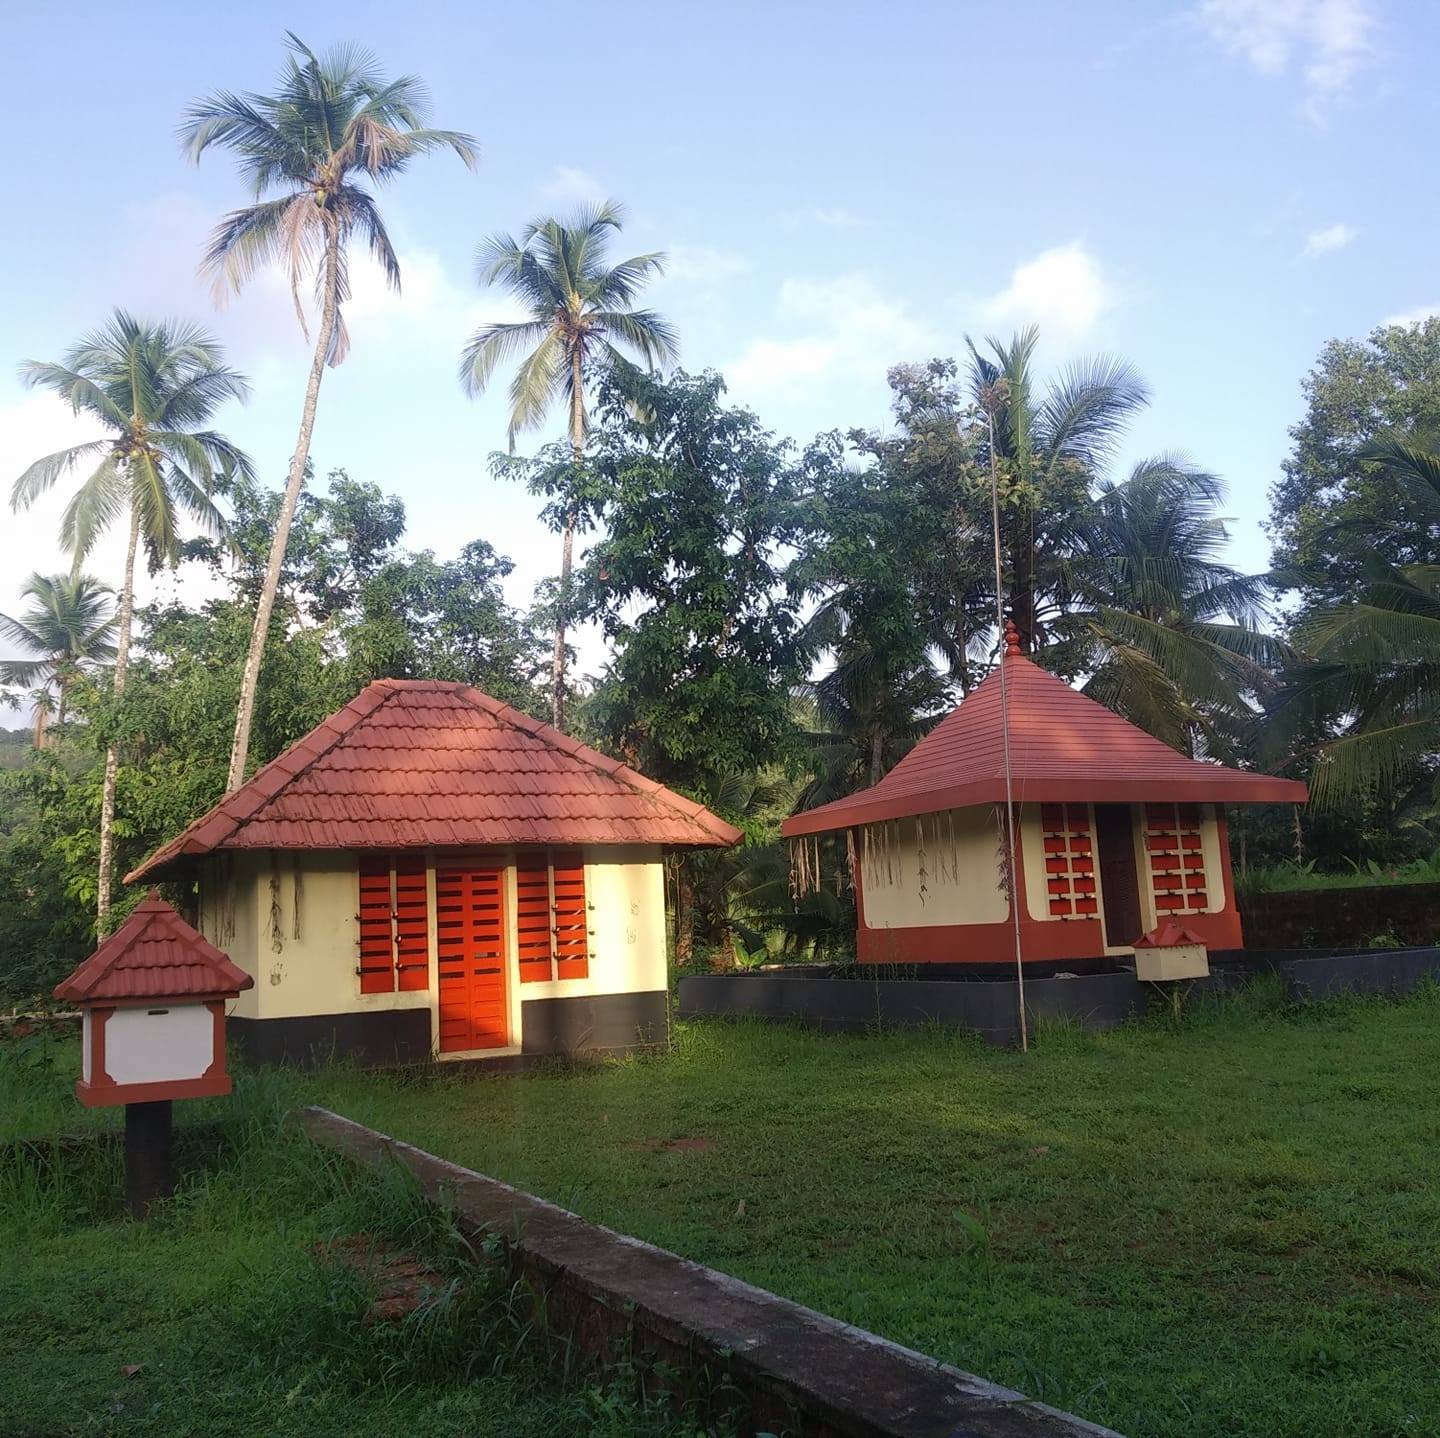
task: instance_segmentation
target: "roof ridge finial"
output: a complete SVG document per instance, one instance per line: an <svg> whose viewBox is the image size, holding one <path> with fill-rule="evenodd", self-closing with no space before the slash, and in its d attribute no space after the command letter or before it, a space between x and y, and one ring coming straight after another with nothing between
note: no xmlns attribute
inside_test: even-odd
<svg viewBox="0 0 1440 1438"><path fill-rule="evenodd" d="M1022 654L1021 638L1012 618L1007 618L1004 627L1004 652L1006 658Z"/></svg>

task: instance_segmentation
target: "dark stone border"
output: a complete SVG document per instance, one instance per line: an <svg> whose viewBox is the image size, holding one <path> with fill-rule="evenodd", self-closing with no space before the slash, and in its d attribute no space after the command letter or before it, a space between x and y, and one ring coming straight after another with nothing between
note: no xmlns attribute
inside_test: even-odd
<svg viewBox="0 0 1440 1438"><path fill-rule="evenodd" d="M589 1222L546 1201L314 1106L295 1115L314 1141L376 1168L397 1162L414 1175L427 1198L450 1205L467 1236L500 1238L507 1246L546 1330L593 1361L610 1362L617 1354L662 1360L682 1375L697 1371L741 1400L748 1417L746 1432L769 1426L799 1438L1120 1438L1117 1434L656 1247Z"/></svg>
<svg viewBox="0 0 1440 1438"><path fill-rule="evenodd" d="M888 967L879 965L873 979L856 968L840 978L833 969L796 968L682 977L679 982L678 1018L745 1017L809 1023L825 1031L862 1031L878 1026L914 1027L934 1023L973 1031L997 1047L1019 1041L1017 986L1013 978L889 976ZM1212 975L1193 984L1194 991L1224 991L1259 973L1278 973L1293 998L1307 1002L1346 992L1404 994L1428 978L1440 979L1440 947L1401 950L1351 951L1234 951L1212 955ZM1132 968L1109 972L1076 972L1069 976L1026 976L1025 1007L1030 1020L1061 1017L1100 1031L1118 1026L1156 1002L1158 986L1139 982Z"/></svg>

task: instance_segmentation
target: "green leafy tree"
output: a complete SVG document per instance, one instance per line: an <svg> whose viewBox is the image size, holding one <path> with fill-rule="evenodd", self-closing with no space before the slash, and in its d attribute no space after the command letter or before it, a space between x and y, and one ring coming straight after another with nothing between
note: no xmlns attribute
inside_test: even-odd
<svg viewBox="0 0 1440 1438"><path fill-rule="evenodd" d="M1302 384L1307 410L1291 431L1292 446L1281 477L1271 491L1272 563L1295 593L1297 619L1310 610L1347 602L1371 581L1375 560L1396 568L1440 561L1440 545L1421 496L1395 484L1384 468L1366 460L1366 445L1394 434L1406 435L1419 447L1434 450L1440 442L1440 316L1416 325L1379 327L1365 340L1331 340Z"/></svg>
<svg viewBox="0 0 1440 1438"><path fill-rule="evenodd" d="M580 588L585 612L598 620L615 651L586 710L597 740L646 773L726 811L733 776L760 775L799 763L800 745L789 694L802 675L807 648L794 601L783 584L783 553L798 535L795 507L800 468L792 448L763 429L752 413L722 405L723 384L717 376L675 374L668 382L630 372L601 385L600 419L585 466L605 535L588 554ZM692 948L695 915L716 910L697 900L697 882L720 871L686 855L677 870L677 955L683 962Z"/></svg>
<svg viewBox="0 0 1440 1438"><path fill-rule="evenodd" d="M224 520L211 498L212 488L232 475L249 476L249 460L219 433L206 427L218 408L249 393L245 379L225 364L222 349L207 333L193 326L174 323L147 324L117 310L108 325L80 342L58 363L28 362L21 375L29 385L50 390L104 430L106 436L38 459L14 482L12 508L22 509L72 471L96 464L63 513L61 539L79 563L103 531L119 518L128 520L126 560L117 613L113 692L117 700L124 694L130 654L136 559L142 540L155 563L174 563L180 554L179 519L182 509L211 532L223 532ZM96 902L100 928L104 929L110 909L118 752L113 744L107 750L101 807Z"/></svg>
<svg viewBox="0 0 1440 1438"><path fill-rule="evenodd" d="M351 243L364 242L392 289L400 289L400 267L373 193L364 182L378 185L395 179L418 155L449 148L472 168L477 156L470 136L425 126L428 103L423 84L412 75L386 80L373 56L355 46L341 46L319 57L292 34L287 36L289 53L273 94L218 92L190 106L181 133L186 152L196 161L212 145L232 151L256 201L227 215L214 232L204 263L220 290L241 288L264 264L279 263L286 273L302 330L306 324L300 286L313 275L320 318L296 443L255 614L240 687L228 775L232 790L244 780L260 671L291 524L305 476L323 371L342 361L349 346L341 308L349 296L348 264Z"/></svg>
<svg viewBox="0 0 1440 1438"><path fill-rule="evenodd" d="M663 272L664 255L650 252L611 264L607 254L607 239L622 228L622 209L609 201L565 221L549 218L532 221L519 240L505 234L486 241L479 253L480 282L501 287L527 310L526 320L486 324L474 334L463 352L459 376L468 395L482 394L499 366L511 359L519 360L510 388L510 436L539 426L558 401L566 402L570 453L577 476L582 466L587 430L586 390L629 351L650 367L676 358L676 337L668 322L654 311L635 307L644 283ZM561 567L552 662L552 723L563 729L567 629L570 618L574 538L579 518L577 499L563 506Z"/></svg>
<svg viewBox="0 0 1440 1438"><path fill-rule="evenodd" d="M33 573L21 591L30 602L17 619L0 613L0 637L37 657L0 662L0 684L15 685L34 690L31 697L35 717L35 747L45 747L49 720L63 726L66 717L68 692L80 676L114 659L116 622L113 591L91 576L73 572L49 576Z"/></svg>
<svg viewBox="0 0 1440 1438"><path fill-rule="evenodd" d="M794 602L783 586L782 551L795 535L796 457L787 442L777 441L749 411L724 407L719 377L677 374L667 382L641 376L602 389L602 416L589 462L605 532L587 557L582 592L586 612L598 620L615 651L592 704L592 717L603 736L643 772L691 788L707 773L744 773L772 763L796 742L788 690L799 677L806 650Z"/></svg>
<svg viewBox="0 0 1440 1438"><path fill-rule="evenodd" d="M1139 463L1124 482L1106 486L1076 520L1077 548L1071 563L1077 599L1065 619L1060 667L1086 673L1084 692L1177 749L1233 760L1241 756L1261 698L1273 689L1275 669L1292 656L1288 645L1265 630L1270 578L1245 574L1224 562L1229 527L1217 511L1225 493L1218 478L1173 457Z"/></svg>
<svg viewBox="0 0 1440 1438"><path fill-rule="evenodd" d="M1296 638L1307 662L1293 670L1290 684L1276 710L1289 739L1315 738L1311 796L1323 807L1363 801L1383 803L1393 822L1418 803L1432 809L1440 743L1440 561L1388 564L1386 554L1432 554L1440 531L1440 452L1391 436L1370 441L1355 456L1368 473L1353 489L1382 515L1371 535L1374 550L1348 603L1312 607L1296 627Z"/></svg>
<svg viewBox="0 0 1440 1438"><path fill-rule="evenodd" d="M934 660L939 654L964 653L964 638L955 646L948 605L932 605L931 573L936 546L950 547L942 516L926 505L926 489L911 466L878 464L859 470L843 466L832 449L827 462L811 466L815 481L802 508L804 533L786 577L792 589L815 603L804 630L808 649L829 666L808 685L815 780L802 795L807 808L877 782L922 735L948 702L948 687Z"/></svg>

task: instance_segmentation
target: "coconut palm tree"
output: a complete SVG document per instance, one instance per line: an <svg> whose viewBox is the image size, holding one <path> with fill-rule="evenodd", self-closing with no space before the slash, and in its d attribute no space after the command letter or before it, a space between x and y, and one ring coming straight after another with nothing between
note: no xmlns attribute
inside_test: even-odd
<svg viewBox="0 0 1440 1438"><path fill-rule="evenodd" d="M19 511L77 467L96 465L72 498L62 517L61 539L79 564L103 531L123 516L128 522L126 557L117 613L113 692L118 699L125 689L133 619L135 562L142 539L155 561L173 564L179 555L178 523L182 509L212 533L223 533L224 521L209 495L219 476L252 476L249 460L220 434L204 427L223 402L248 396L247 380L225 364L221 347L203 330L179 322L143 323L118 310L107 325L75 346L59 364L30 362L21 367L22 379L31 386L51 390L107 432L103 437L52 454L34 462L14 483L11 507ZM107 747L102 795L97 906L100 929L104 929L110 909L115 795L119 755L113 742Z"/></svg>
<svg viewBox="0 0 1440 1438"><path fill-rule="evenodd" d="M1076 515L1069 571L1074 598L1068 612L1051 626L1055 642L1043 657L1063 670L1088 674L1083 691L1179 750L1230 756L1256 714L1255 701L1273 688L1275 667L1294 657L1289 645L1263 630L1270 587L1267 575L1245 575L1223 561L1229 526L1216 510L1225 495L1220 479L1174 456L1139 462L1124 483L1102 485L1096 498Z"/></svg>
<svg viewBox="0 0 1440 1438"><path fill-rule="evenodd" d="M472 398L485 390L497 367L508 358L520 359L510 386L509 438L540 424L562 396L568 408L568 434L574 466L581 464L587 428L585 385L628 349L650 366L674 360L678 350L672 326L654 311L634 307L644 282L663 272L665 255L647 252L613 264L607 263L606 240L623 227L622 207L609 201L564 222L553 218L533 220L519 240L505 234L482 244L478 259L480 282L499 285L528 309L525 321L490 323L477 331L464 349L460 370L461 384ZM552 671L552 722L563 728L566 630L569 616L574 537L579 508L573 499L564 512L560 581Z"/></svg>
<svg viewBox="0 0 1440 1438"><path fill-rule="evenodd" d="M30 687L36 748L46 747L48 723L64 724L70 688L82 673L114 658L116 622L112 590L91 576L75 572L50 576L34 573L21 591L31 602L17 619L0 613L0 637L37 657L0 662L0 684Z"/></svg>
<svg viewBox="0 0 1440 1438"><path fill-rule="evenodd" d="M320 321L296 440L243 672L227 784L234 790L244 779L259 674L290 530L306 470L323 370L342 362L349 346L341 308L349 296L349 246L363 241L393 290L400 287L400 266L373 195L362 179L378 185L397 177L417 155L450 148L472 169L478 156L471 136L424 126L428 95L417 77L384 78L372 54L348 45L317 56L293 34L287 34L288 55L273 95L218 92L191 105L180 133L187 153L196 161L212 145L231 150L254 193L254 203L227 215L214 232L202 266L213 277L218 295L241 288L263 265L278 261L286 274L302 332L308 333L300 286L313 275Z"/></svg>
<svg viewBox="0 0 1440 1438"><path fill-rule="evenodd" d="M984 469L992 467L1000 497L1002 566L1008 578L1003 604L1020 634L1022 651L1029 653L1049 642L1049 620L1068 609L1073 590L1067 559L1076 542L1075 519L1087 504L1131 418L1149 401L1145 385L1124 361L1102 356L1076 363L1040 392L1033 371L1039 330L1031 326L1005 343L991 337L985 354L970 341L972 397L982 419L977 458Z"/></svg>

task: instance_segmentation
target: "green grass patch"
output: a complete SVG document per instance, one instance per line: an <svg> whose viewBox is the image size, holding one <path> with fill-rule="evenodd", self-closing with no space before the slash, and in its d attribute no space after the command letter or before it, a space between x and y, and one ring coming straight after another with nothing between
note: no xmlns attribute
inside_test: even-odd
<svg viewBox="0 0 1440 1438"><path fill-rule="evenodd" d="M525 1310L496 1255L473 1254L445 1215L424 1201L402 1169L376 1175L317 1148L278 1120L295 1096L290 1076L243 1075L233 1101L192 1106L219 1123L186 1124L177 1134L181 1189L142 1225L121 1215L122 1151L112 1142L0 1150L0 1431L8 1435L153 1434L257 1435L490 1435L517 1438L691 1434L697 1426L644 1401L634 1375L568 1380L545 1363ZM327 1258L327 1244L356 1233L422 1259L436 1276L417 1309L399 1321L366 1323L380 1275ZM17 1064L13 1055L0 1064L3 1097L29 1096L19 1113L68 1112L54 1102L58 1065ZM74 1044L52 1047L52 1058L75 1057Z"/></svg>
<svg viewBox="0 0 1440 1438"><path fill-rule="evenodd" d="M1404 1002L1358 999L1296 1009L1277 985L1258 985L1234 999L1105 1035L1043 1027L1030 1055L995 1050L945 1030L841 1037L755 1023L686 1025L669 1056L513 1079L455 1073L406 1081L341 1073L314 1075L306 1091L344 1113L631 1233L1140 1438L1275 1435L1369 1438L1440 1433L1440 1199L1433 1159L1440 1146L1440 998L1433 989Z"/></svg>
<svg viewBox="0 0 1440 1438"><path fill-rule="evenodd" d="M629 1232L1137 1437L1385 1438L1440 1433L1440 1195L1433 1156L1440 1151L1440 992L1295 1007L1277 984L1258 983L1237 996L1107 1034L1043 1025L1030 1055L995 1050L944 1029L841 1037L755 1023L687 1024L668 1055L507 1078L451 1068L398 1076L337 1069L266 1076L270 1105L315 1101ZM158 1350L181 1352L222 1300L218 1275L169 1273L152 1259L167 1230L116 1224L79 1235L56 1228L23 1261L37 1295L61 1272L76 1294L23 1320L9 1341L42 1339L73 1367L54 1381L38 1360L27 1369L29 1385L77 1385L101 1352L89 1402L115 1391L123 1327L101 1341L88 1338L80 1292L122 1293L130 1264L147 1275ZM320 1165L321 1201L296 1207L257 1180L231 1181L247 1200L223 1203L207 1181L182 1212L213 1221L223 1273L255 1275L281 1250L293 1256L354 1202L358 1180ZM271 1406L300 1384L296 1401L338 1404L352 1431L382 1431L396 1401L382 1383L354 1399L306 1349L307 1321L281 1342L224 1342L258 1370ZM73 1053L49 1077L27 1080L30 1119L79 1116L64 1090ZM446 1414L449 1380L407 1413ZM241 1369L235 1403L249 1404L250 1369ZM294 1431L331 1431L308 1417Z"/></svg>
<svg viewBox="0 0 1440 1438"><path fill-rule="evenodd" d="M1431 856L1419 858L1400 864L1381 865L1378 861L1348 861L1349 868L1338 871L1319 871L1315 859L1300 863L1287 861L1272 866L1253 868L1237 878L1237 887L1241 895L1269 892L1385 887L1425 884L1440 884L1440 851Z"/></svg>

